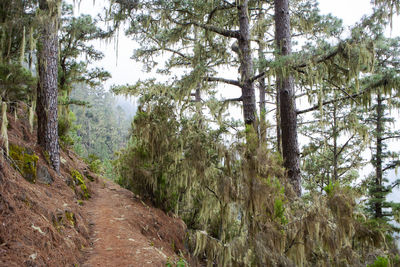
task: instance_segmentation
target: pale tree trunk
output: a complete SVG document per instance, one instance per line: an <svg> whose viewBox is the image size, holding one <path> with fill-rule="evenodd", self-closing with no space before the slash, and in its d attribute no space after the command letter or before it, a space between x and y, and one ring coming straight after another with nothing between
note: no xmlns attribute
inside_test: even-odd
<svg viewBox="0 0 400 267"><path fill-rule="evenodd" d="M384 197L382 193L383 169L383 145L382 138L384 130L383 123L384 114L383 105L383 100L381 94L382 93L378 93L376 112L376 142L375 169L376 173L375 182L375 192L374 196L377 200L374 205L375 215L374 213L375 218L383 218L382 204Z"/></svg>
<svg viewBox="0 0 400 267"><path fill-rule="evenodd" d="M334 102L333 111L333 182L337 182L338 178L338 146L337 142L339 133L338 132L337 112L337 101ZM336 93L335 95L335 99L337 99L336 97Z"/></svg>
<svg viewBox="0 0 400 267"><path fill-rule="evenodd" d="M259 105L260 113L260 144L266 143L267 141L266 135L267 131L266 118L266 107L265 103L266 99L265 98L266 94L265 91L266 87L265 82L265 78L261 78L259 81L259 93L260 101Z"/></svg>
<svg viewBox="0 0 400 267"><path fill-rule="evenodd" d="M267 129L266 122L266 88L265 77L261 77L259 80L259 95L260 101L259 105L260 117L260 144L265 144L267 140L266 139L266 133ZM263 34L260 33L259 38L258 36L259 46L258 56L261 61L265 60L265 57L264 52L265 46L263 42ZM260 68L258 72L261 72Z"/></svg>
<svg viewBox="0 0 400 267"><path fill-rule="evenodd" d="M276 82L280 100L280 116L281 122L280 124L282 137L282 154L284 162L284 166L287 171L289 180L298 196L302 195L301 194L300 157L297 135L297 118L295 100L294 85L292 76L288 72L284 72L281 68L277 73ZM290 15L289 14L289 0L275 0L275 24L277 52L279 56L291 55Z"/></svg>
<svg viewBox="0 0 400 267"><path fill-rule="evenodd" d="M38 55L39 77L39 81L37 93L37 104L38 130L37 132L38 142L49 155L51 163L54 169L59 173L60 167L60 160L58 138L58 118L57 113L58 99L58 64L57 66L58 54L57 21L58 17L58 9L60 5L60 1L52 1L40 0L39 5L41 24L41 34L38 43Z"/></svg>

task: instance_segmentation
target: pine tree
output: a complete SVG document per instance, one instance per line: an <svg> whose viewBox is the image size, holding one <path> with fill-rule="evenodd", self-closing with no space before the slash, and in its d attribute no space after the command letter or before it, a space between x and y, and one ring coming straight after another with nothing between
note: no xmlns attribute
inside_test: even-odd
<svg viewBox="0 0 400 267"><path fill-rule="evenodd" d="M383 222L389 222L398 211L398 203L389 202L387 199L387 195L391 193L393 188L399 185L398 180L389 182L385 173L389 170L395 169L400 165L399 154L393 151L388 150L386 142L391 139L396 139L400 138L400 132L391 130L389 125L394 123L394 119L388 116L388 110L390 110L388 103L389 100L391 107L395 106L399 107L399 101L385 97L379 91L374 99L374 103L371 107L372 113L368 119L369 124L374 127L372 133L374 137L372 152L372 158L371 162L375 170L375 172L368 177L367 184L367 194L368 196L367 209L374 218Z"/></svg>
<svg viewBox="0 0 400 267"><path fill-rule="evenodd" d="M38 58L39 80L37 95L37 106L36 110L38 118L38 129L37 134L38 142L49 155L53 167L58 173L60 169L60 161L58 137L58 114L57 110L58 100L58 23L58 17L61 1L39 0L40 36L38 42Z"/></svg>
<svg viewBox="0 0 400 267"><path fill-rule="evenodd" d="M335 88L330 92L325 92L324 97L327 101L331 100L331 103L319 107L319 110L315 111L310 121L301 122L302 126L299 133L308 138L309 142L302 149L302 165L305 189L314 190L318 188L322 191L327 186L330 184L350 185L358 176L358 171L364 164L361 152L365 150L368 140L366 127L362 122L362 116L363 112L362 107L358 106L354 101L342 92L340 88ZM328 86L325 83L320 86ZM342 99L345 97L349 99Z"/></svg>
<svg viewBox="0 0 400 267"><path fill-rule="evenodd" d="M371 148L372 153L371 162L375 170L374 174L370 175L367 181L368 199L367 209L375 219L386 221L390 221L398 211L398 204L387 201L386 197L396 185L398 187L398 181L389 182L385 174L388 170L395 169L400 166L399 153L387 149L387 141L394 140L400 138L400 132L392 130L394 119L388 114L391 110L400 108L397 89L400 79L399 72L400 38L392 39L388 39L381 37L377 46L377 50L376 77L371 77L371 79L382 78L385 80L372 95L370 100L372 103L369 109L370 114L366 119L366 123L372 127L371 135L374 137Z"/></svg>

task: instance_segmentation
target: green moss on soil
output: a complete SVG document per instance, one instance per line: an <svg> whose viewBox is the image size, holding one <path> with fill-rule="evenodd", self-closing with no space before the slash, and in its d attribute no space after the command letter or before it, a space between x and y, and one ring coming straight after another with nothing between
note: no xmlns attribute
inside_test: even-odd
<svg viewBox="0 0 400 267"><path fill-rule="evenodd" d="M72 169L70 173L76 185L80 186L81 189L83 193L83 197L84 199L88 199L91 197L88 191L87 187L85 183L84 178L80 172L74 169Z"/></svg>
<svg viewBox="0 0 400 267"><path fill-rule="evenodd" d="M73 226L75 226L75 216L73 212L65 211L65 215L68 222Z"/></svg>
<svg viewBox="0 0 400 267"><path fill-rule="evenodd" d="M9 154L11 158L12 158L14 162L14 166L21 174L25 179L33 183L37 182L36 181L37 175L37 162L39 158L34 152L30 149L13 144L10 144L9 150L10 148Z"/></svg>

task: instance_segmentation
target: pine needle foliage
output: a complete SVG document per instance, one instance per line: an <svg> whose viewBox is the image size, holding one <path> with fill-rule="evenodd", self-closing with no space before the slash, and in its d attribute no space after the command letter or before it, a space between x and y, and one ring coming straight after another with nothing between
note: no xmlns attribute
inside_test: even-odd
<svg viewBox="0 0 400 267"><path fill-rule="evenodd" d="M3 100L7 102L27 101L32 99L36 86L36 79L32 76L31 72L26 69L20 65L16 63L11 64L5 63L0 63L0 93Z"/></svg>

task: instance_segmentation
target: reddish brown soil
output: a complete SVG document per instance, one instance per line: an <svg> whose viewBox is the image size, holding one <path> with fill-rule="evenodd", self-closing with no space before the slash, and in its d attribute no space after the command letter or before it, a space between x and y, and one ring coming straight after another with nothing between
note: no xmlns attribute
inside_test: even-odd
<svg viewBox="0 0 400 267"><path fill-rule="evenodd" d="M65 266L164 266L167 261L177 261L180 250L184 250L183 241L185 234L185 225L181 220L168 216L160 210L147 206L130 192L109 181L104 180L91 173L85 163L72 151L65 149L61 152L61 174L57 175L46 162L40 147L36 145L35 133L30 133L27 115L27 107L21 104L18 110L18 120L15 122L14 116L8 115L9 124L8 135L10 143L32 149L39 158L38 164L47 167L54 180L51 185L27 182L14 167L11 160L0 153L0 267L23 266L29 267L42 266L56 267ZM79 205L80 194L78 186L74 188L67 185L72 168L83 174L97 177L95 182L85 181L92 198L83 202L83 206ZM67 214L73 214L73 220L68 219Z"/></svg>
<svg viewBox="0 0 400 267"><path fill-rule="evenodd" d="M89 248L88 257L83 266L165 266L167 261L172 262L177 260L176 252L184 249L182 243L185 233L185 225L181 220L169 217L163 212L147 205L133 195L133 193L109 181L104 181L104 184L98 184L92 187L95 193L94 199L87 204L86 213L90 215L93 248Z"/></svg>
<svg viewBox="0 0 400 267"><path fill-rule="evenodd" d="M39 183L31 183L24 179L21 175L13 166L12 160L0 153L0 266L71 266L82 259L81 248L89 246L89 231L87 217L83 212L83 207L78 205L78 197L73 189L66 184L71 169L76 169L83 173L87 167L73 152L66 150L60 152L63 162L59 176L48 166L41 150L36 144L36 134L30 132L27 114L27 107L21 104L18 110L18 120L8 114L9 125L8 130L8 136L10 144L16 144L22 147L29 148L39 157L38 165L47 166L55 181L50 185ZM66 212L73 214L74 219L69 221L66 217Z"/></svg>

